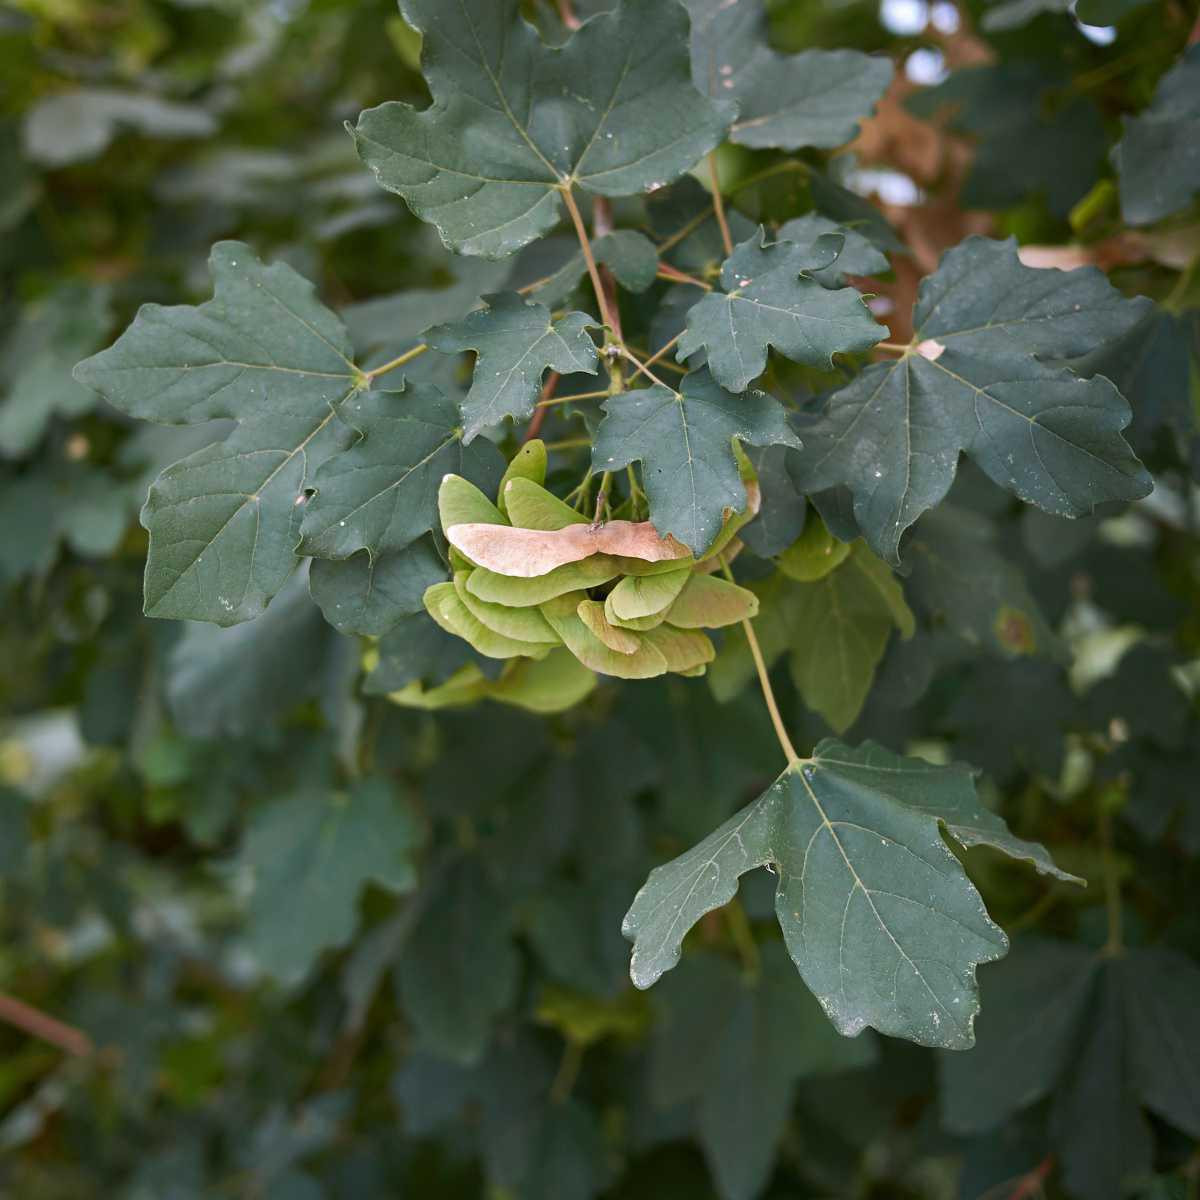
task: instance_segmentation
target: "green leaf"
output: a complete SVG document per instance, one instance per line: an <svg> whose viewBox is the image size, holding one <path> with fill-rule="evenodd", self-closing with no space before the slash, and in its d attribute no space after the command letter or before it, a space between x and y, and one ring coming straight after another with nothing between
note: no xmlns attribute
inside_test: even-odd
<svg viewBox="0 0 1200 1200"><path fill-rule="evenodd" d="M1063 220L1093 185L1107 146L1102 114L1089 96L1070 96L1071 80L1060 70L1040 62L1019 59L957 70L940 85L918 92L908 100L907 107L919 116L934 117L945 105L954 106L949 124L954 131L974 136L977 143L960 198L962 208L1007 208L1027 202L1031 195L1044 196L1049 211Z"/></svg>
<svg viewBox="0 0 1200 1200"><path fill-rule="evenodd" d="M840 1039L810 995L796 984L784 947L777 941L760 945L761 975L756 979L741 979L732 964L709 953L690 956L663 986L664 1019L657 1030L651 1053L651 1097L666 1106L693 1099L698 1102L695 1117L699 1139L723 1197L748 1200L760 1194L768 1179L791 1109L795 1081L868 1066L878 1058L878 1045L868 1036L854 1040Z"/></svg>
<svg viewBox="0 0 1200 1200"><path fill-rule="evenodd" d="M1082 516L1104 501L1131 501L1149 493L1153 483L1120 434L1130 420L1129 407L1107 378L1084 380L1050 359L1078 356L1133 327L1145 312L1145 302L1124 300L1097 270L1088 268L1067 272L1028 269L1019 263L1015 243L973 237L946 253L937 272L922 283L914 313L914 343L897 361L869 366L854 382L832 396L821 416L800 428L806 441L794 468L808 493L845 484L854 494L854 512L865 537L882 558L898 563L901 534L925 511L942 501L952 483L960 453L965 451L997 483L1052 514Z"/></svg>
<svg viewBox="0 0 1200 1200"><path fill-rule="evenodd" d="M320 690L333 663L337 640L308 596L302 571L295 573L259 620L228 629L202 623L188 624L168 659L170 670L166 686L170 709L177 726L190 736L201 738L248 734Z"/></svg>
<svg viewBox="0 0 1200 1200"><path fill-rule="evenodd" d="M446 245L459 252L497 258L511 253L549 231L561 219L560 192L576 185L596 195L619 196L648 191L686 172L723 138L734 111L730 103L706 101L691 87L687 51L688 17L674 0L622 0L618 7L585 23L561 47L545 45L519 15L519 0L403 0L401 12L424 36L423 67L434 102L424 113L396 101L363 112L354 133L360 154L384 187L403 195L418 216L436 225Z"/></svg>
<svg viewBox="0 0 1200 1200"><path fill-rule="evenodd" d="M889 269L889 261L884 253L860 231L815 212L787 221L780 227L777 237L778 242L790 242L805 249L813 247L823 238L837 236L843 239L842 248L835 262L829 267L813 271L813 276L828 286L839 287L844 285L846 275L877 275Z"/></svg>
<svg viewBox="0 0 1200 1200"><path fill-rule="evenodd" d="M0 351L0 386L8 393L0 405L0 454L23 456L40 441L54 415L74 417L89 411L95 406L95 392L78 384L71 376L72 365L83 356L94 352L103 344L113 319L109 288L66 283L26 308Z"/></svg>
<svg viewBox="0 0 1200 1200"><path fill-rule="evenodd" d="M1059 874L1041 847L1014 839L1001 820L979 806L970 769L901 758L869 742L856 749L828 739L817 747L812 758L791 764L767 792L686 854L654 870L626 915L623 930L634 943L630 973L636 986L647 988L679 961L683 936L705 914L731 900L741 874L771 864L778 875L776 910L792 960L840 1033L852 1037L868 1026L927 1045L963 1050L974 1043L972 1024L978 1008L975 967L1004 955L1007 941L941 836L942 827L963 844L983 843L1033 861L1039 870Z"/></svg>
<svg viewBox="0 0 1200 1200"><path fill-rule="evenodd" d="M1033 939L1018 946L1009 960L983 975L986 1004L975 1054L946 1057L941 1060L943 1122L954 1132L990 1131L1018 1111L1046 1097L1051 1097L1051 1144L1061 1159L1065 1184L1076 1195L1115 1200L1127 1194L1121 1183L1150 1168L1154 1142L1141 1108L1146 1108L1193 1138L1200 1136L1200 1092L1195 1085L1200 1066L1200 972L1194 963L1166 947L1138 948L1119 956L1101 957L1078 945Z"/></svg>
<svg viewBox="0 0 1200 1200"><path fill-rule="evenodd" d="M657 281L658 255L655 245L644 235L632 230L616 230L591 241L591 250L596 261L610 269L618 284L626 290L638 294L645 292ZM537 290L541 301L553 305L566 300L588 273L585 257L579 250Z"/></svg>
<svg viewBox="0 0 1200 1200"><path fill-rule="evenodd" d="M463 443L469 443L483 430L500 424L506 416L522 421L531 417L547 369L564 374L597 372L598 354L588 332L594 321L584 313L570 313L556 322L544 305L524 301L514 292L483 297L488 306L455 323L437 326L426 331L425 340L434 349L445 353L478 352L472 387L462 407L465 424Z"/></svg>
<svg viewBox="0 0 1200 1200"><path fill-rule="evenodd" d="M490 1044L493 1019L516 999L519 962L511 941L512 911L507 899L483 874L479 861L469 859L452 863L436 875L420 897L423 908L396 971L397 994L422 1046L463 1065L478 1062Z"/></svg>
<svg viewBox="0 0 1200 1200"><path fill-rule="evenodd" d="M908 586L916 602L933 617L970 642L1007 658L1046 654L1061 660L1067 654L1061 641L1047 623L1021 570L1002 556L995 547L993 528L984 518L949 504L925 516L914 531L909 548L912 570Z"/></svg>
<svg viewBox="0 0 1200 1200"><path fill-rule="evenodd" d="M791 677L805 705L819 714L839 734L851 726L861 711L894 630L910 639L916 628L902 589L892 572L861 543L844 547L835 570L824 571L802 584L780 576L756 588L762 606L756 628L764 657L769 664L787 652ZM739 693L755 675L755 665L745 638L728 639L712 672L711 684L717 699L724 701Z"/></svg>
<svg viewBox="0 0 1200 1200"><path fill-rule="evenodd" d="M750 449L747 454L758 481L761 497L761 506L758 515L739 532L739 536L750 550L760 558L770 558L787 549L804 531L807 518L807 504L804 496L796 488L787 467L789 449L783 445Z"/></svg>
<svg viewBox="0 0 1200 1200"><path fill-rule="evenodd" d="M1200 51L1195 45L1188 47L1180 61L1160 79L1152 104L1139 116L1125 118L1123 136L1115 151L1120 180L1121 210L1126 220L1135 225L1149 224L1188 206L1200 186Z"/></svg>
<svg viewBox="0 0 1200 1200"><path fill-rule="evenodd" d="M388 552L376 558L363 551L341 561L313 559L309 574L310 592L328 622L340 633L376 637L384 636L404 618L423 610L423 595L429 587L445 578L445 567L429 538L423 538L401 550Z"/></svg>
<svg viewBox="0 0 1200 1200"><path fill-rule="evenodd" d="M505 465L497 449L486 440L469 449L464 444L455 404L434 387L410 383L402 391L359 393L339 413L361 435L353 446L324 463L311 481L316 493L306 502L300 551L322 558L345 559L365 549L372 557L402 549L434 528L438 520L438 492L445 475L458 474L493 491Z"/></svg>
<svg viewBox="0 0 1200 1200"><path fill-rule="evenodd" d="M773 346L788 358L811 366L830 367L834 353L866 350L886 336L886 330L874 321L860 294L852 287L831 291L805 273L829 267L841 245L836 235L820 239L812 247L798 247L786 242L768 244L763 230L737 247L722 268L721 281L724 292L710 292L688 311L686 330L679 342L676 358L683 363L702 350L706 352L709 369L718 383L731 392L742 393L766 368L768 347Z"/></svg>
<svg viewBox="0 0 1200 1200"><path fill-rule="evenodd" d="M112 88L83 88L51 93L37 102L26 113L23 129L23 141L26 152L31 159L52 168L95 158L101 154L122 129L133 129L150 138L195 138L212 134L218 126L213 114L198 105L175 103L150 93Z"/></svg>
<svg viewBox="0 0 1200 1200"><path fill-rule="evenodd" d="M789 578L802 583L811 583L822 579L842 564L852 551L851 543L837 541L820 517L812 517L807 522L799 538L778 556L778 565L781 572Z"/></svg>
<svg viewBox="0 0 1200 1200"><path fill-rule="evenodd" d="M304 496L318 467L345 444L347 429L336 418L337 410L359 390L361 378L350 359L351 349L343 324L316 300L312 286L283 263L266 267L241 243L223 242L214 245L210 260L215 298L197 307L144 305L130 329L110 348L76 366L75 379L101 392L114 406L130 415L166 424L186 424L218 418L235 418L240 424L226 441L208 446L164 471L152 488L141 518L151 537L145 584L145 612L154 617L202 620L227 626L256 617L295 569Z"/></svg>
<svg viewBox="0 0 1200 1200"><path fill-rule="evenodd" d="M813 583L788 587L781 594L792 632L789 664L792 678L806 706L820 714L837 733L846 730L860 713L894 628L908 639L915 631L914 619L905 601L902 588L888 567L859 543L844 564Z"/></svg>
<svg viewBox="0 0 1200 1200"><path fill-rule="evenodd" d="M849 50L810 50L794 55L782 55L770 48L763 0L743 0L733 5L724 0L686 0L693 22L692 49L693 78L697 87L715 98L734 98L739 108L730 136L735 143L757 148L799 149L805 147L834 148L854 139L862 119L869 115L892 79L893 69L890 59Z"/></svg>
<svg viewBox="0 0 1200 1200"><path fill-rule="evenodd" d="M346 795L332 798L308 791L256 811L239 854L240 865L251 872L254 881L247 934L256 958L267 973L289 986L303 981L324 950L345 945L356 931L358 895L369 881L396 892L410 891L417 882L411 858L420 840L415 820L399 803L391 785L383 779L367 779Z"/></svg>
<svg viewBox="0 0 1200 1200"><path fill-rule="evenodd" d="M733 451L733 439L753 445L777 444L799 446L777 401L756 390L737 397L721 388L706 370L686 375L678 392L662 384L617 396L604 403L606 416L597 433L593 450L593 467L598 471L614 470L641 460L651 519L659 534L672 536L697 551L705 550L719 534L726 509L739 512L747 507L745 489Z"/></svg>

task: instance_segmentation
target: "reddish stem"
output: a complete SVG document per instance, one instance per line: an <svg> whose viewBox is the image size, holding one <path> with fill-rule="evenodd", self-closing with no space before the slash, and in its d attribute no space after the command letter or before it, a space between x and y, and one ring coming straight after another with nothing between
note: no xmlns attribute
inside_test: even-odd
<svg viewBox="0 0 1200 1200"><path fill-rule="evenodd" d="M556 372L551 372L548 376L542 389L538 405L522 439L522 445L532 440L538 436L546 418L549 408L544 402L552 398L560 380L560 375Z"/></svg>
<svg viewBox="0 0 1200 1200"><path fill-rule="evenodd" d="M660 278L697 287L707 291L712 290L710 285L699 279L675 268L669 264L660 261L658 265L658 274Z"/></svg>
<svg viewBox="0 0 1200 1200"><path fill-rule="evenodd" d="M573 10L571 0L558 0L558 6L560 18L565 26L570 30L575 30L579 28L581 23Z"/></svg>
<svg viewBox="0 0 1200 1200"><path fill-rule="evenodd" d="M1048 1155L1035 1169L1018 1180L1013 1190L1008 1196L1008 1200L1029 1200L1040 1192L1043 1185L1053 1169L1054 1163L1054 1155Z"/></svg>
<svg viewBox="0 0 1200 1200"><path fill-rule="evenodd" d="M94 1045L86 1034L13 997L0 994L0 1019L41 1040L56 1046L68 1053L79 1056L90 1056L94 1051Z"/></svg>

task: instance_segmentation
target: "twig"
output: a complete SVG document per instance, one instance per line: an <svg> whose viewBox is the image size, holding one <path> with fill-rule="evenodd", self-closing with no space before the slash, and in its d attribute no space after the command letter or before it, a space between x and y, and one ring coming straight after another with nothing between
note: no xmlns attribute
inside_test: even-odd
<svg viewBox="0 0 1200 1200"><path fill-rule="evenodd" d="M51 1044L73 1055L85 1057L94 1053L94 1044L86 1034L13 997L0 994L0 1019L43 1041Z"/></svg>
<svg viewBox="0 0 1200 1200"><path fill-rule="evenodd" d="M620 351L623 357L632 363L637 370L655 384L663 387L675 394L679 394L676 389L672 388L651 371L628 349L621 347Z"/></svg>
<svg viewBox="0 0 1200 1200"><path fill-rule="evenodd" d="M537 401L537 407L544 408L567 403L610 398L613 394L611 388L563 396L545 397Z"/></svg>
<svg viewBox="0 0 1200 1200"><path fill-rule="evenodd" d="M604 288L591 247L586 228L569 184L561 189L565 204L573 222L600 310L601 321L609 331L616 332L616 326L609 310Z"/></svg>
<svg viewBox="0 0 1200 1200"><path fill-rule="evenodd" d="M599 489L597 495L592 525L593 529L600 527L602 517L608 506L609 489L611 484L611 473L606 471L602 475Z"/></svg>
<svg viewBox="0 0 1200 1200"><path fill-rule="evenodd" d="M747 639L763 695L777 738L789 765L802 761L790 739L770 681L768 669L750 619L743 619L740 624ZM723 573L729 582L735 582L732 572L722 555L720 559Z"/></svg>
<svg viewBox="0 0 1200 1200"><path fill-rule="evenodd" d="M911 345L907 344L884 342L879 342L870 348L876 350L903 354L907 353L912 349Z"/></svg>
<svg viewBox="0 0 1200 1200"><path fill-rule="evenodd" d="M545 420L548 407L553 401L554 393L560 380L560 374L552 371L547 377L542 389L539 400L536 404L534 414L521 440L522 445L538 437Z"/></svg>
<svg viewBox="0 0 1200 1200"><path fill-rule="evenodd" d="M569 1097L579 1076L583 1060L584 1048L583 1043L572 1037L568 1037L565 1043L563 1055L550 1091L551 1102L557 1105L564 1103Z"/></svg>
<svg viewBox="0 0 1200 1200"><path fill-rule="evenodd" d="M712 286L706 282L673 267L666 263L659 262L657 273L660 279L690 285L708 291L712 291Z"/></svg>
<svg viewBox="0 0 1200 1200"><path fill-rule="evenodd" d="M392 360L368 372L363 373L367 380L371 381L404 365L428 351L430 347L425 343L421 343Z"/></svg>
<svg viewBox="0 0 1200 1200"><path fill-rule="evenodd" d="M733 243L730 229L725 210L715 152L710 152L708 156L708 165L712 187L713 207L716 218L721 234L726 256L729 257L733 251Z"/></svg>
<svg viewBox="0 0 1200 1200"><path fill-rule="evenodd" d="M656 352L651 356L645 360L643 365L650 367L654 365L674 348L683 335L682 332L671 339Z"/></svg>
<svg viewBox="0 0 1200 1200"><path fill-rule="evenodd" d="M1017 1181L1013 1191L1009 1193L1007 1200L1028 1200L1042 1192L1042 1186L1053 1169L1054 1163L1054 1155L1048 1155L1036 1168Z"/></svg>

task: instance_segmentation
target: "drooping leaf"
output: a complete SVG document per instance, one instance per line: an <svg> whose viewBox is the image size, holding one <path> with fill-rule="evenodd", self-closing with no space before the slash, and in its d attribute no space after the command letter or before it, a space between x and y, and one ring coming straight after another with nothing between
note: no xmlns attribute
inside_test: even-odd
<svg viewBox="0 0 1200 1200"><path fill-rule="evenodd" d="M739 110L730 135L733 142L757 148L799 149L806 146L833 148L853 139L863 118L869 116L893 77L891 60L847 50L810 50L794 55L782 55L769 47L764 7L761 0L745 0L732 4L725 0L685 0L693 18L692 69L696 86L715 98L734 98Z"/></svg>
<svg viewBox="0 0 1200 1200"><path fill-rule="evenodd" d="M746 508L746 492L733 451L733 439L752 445L799 445L777 400L754 390L738 397L722 389L706 370L686 375L678 392L662 384L620 395L604 403L606 416L597 433L593 450L594 469L608 472L640 460L650 505L651 520L661 535L671 535L698 552L707 549L720 530L726 509L739 512Z"/></svg>
<svg viewBox="0 0 1200 1200"><path fill-rule="evenodd" d="M254 886L250 901L249 942L261 967L284 984L296 984L308 975L322 951L345 944L356 930L358 893L371 881L398 893L411 890L417 881L411 857L419 842L418 827L386 780L376 778L363 781L346 795L332 797L310 790L259 809L249 828L238 860L253 874Z"/></svg>
<svg viewBox="0 0 1200 1200"><path fill-rule="evenodd" d="M788 357L811 366L831 366L833 354L867 349L886 336L886 330L874 321L860 294L852 288L829 290L807 274L830 266L841 244L834 234L807 248L784 242L768 244L762 231L736 248L721 270L722 291L711 292L689 310L686 331L679 343L677 357L682 363L703 349L715 381L731 392L741 393L765 370L769 346Z"/></svg>
<svg viewBox="0 0 1200 1200"><path fill-rule="evenodd" d="M211 251L214 298L197 307L144 305L133 324L112 347L77 365L74 376L128 414L168 425L234 417L240 425L226 441L208 446L164 471L152 488L141 517L151 536L145 588L146 615L230 625L256 617L295 569L304 494L320 464L344 445L350 428L337 420L337 411L359 391L361 377L351 361L351 347L342 323L314 298L312 286L283 263L266 267L240 242L220 242Z"/></svg>
<svg viewBox="0 0 1200 1200"><path fill-rule="evenodd" d="M691 85L687 50L688 18L680 4L655 0L622 0L616 9L588 21L560 47L547 46L520 17L518 0L403 0L402 14L424 37L423 66L435 103L423 113L395 101L363 112L354 133L360 154L383 186L404 196L418 216L436 225L446 245L462 253L502 258L547 232L561 219L561 190L577 185L596 195L617 196L647 191L683 173L721 140L734 113L731 104L703 99Z"/></svg>
<svg viewBox="0 0 1200 1200"><path fill-rule="evenodd" d="M1151 106L1138 116L1124 119L1124 134L1116 150L1122 213L1127 221L1136 225L1150 224L1187 206L1200 188L1200 49L1193 45L1187 49L1179 62L1161 78Z"/></svg>
<svg viewBox="0 0 1200 1200"><path fill-rule="evenodd" d="M1088 268L1067 272L1027 269L1018 260L1015 244L972 238L946 253L937 272L922 283L914 314L914 344L897 361L869 366L852 384L833 394L821 416L801 428L806 442L794 469L810 493L843 484L854 493L854 512L865 537L880 556L898 563L901 535L922 513L942 500L953 481L959 454L965 451L996 482L1051 513L1080 517L1104 501L1132 501L1151 490L1150 479L1119 433L1130 422L1128 405L1108 380L1099 376L1084 380L1050 359L1078 356L1133 327L1144 314L1145 303L1124 300L1098 271Z"/></svg>
<svg viewBox="0 0 1200 1200"><path fill-rule="evenodd" d="M583 313L570 313L555 322L545 305L526 302L512 292L483 297L488 306L455 323L432 327L424 336L430 346L444 353L477 352L473 383L463 407L465 443L470 443L482 430L500 424L506 416L521 421L532 416L545 372L551 370L564 374L579 373L596 374L598 359L596 348L587 331L593 321Z"/></svg>
<svg viewBox="0 0 1200 1200"><path fill-rule="evenodd" d="M855 750L830 739L819 745L811 759L793 763L762 796L683 856L653 871L626 916L623 929L634 945L630 974L638 987L647 987L678 962L684 934L705 914L731 900L741 875L753 867L771 864L777 873L776 910L792 960L840 1032L851 1037L868 1026L924 1044L959 1049L973 1045L973 1021L978 1008L974 968L1004 955L1008 943L942 838L941 828L964 844L985 844L1033 862L1041 871L1059 874L1042 847L1014 839L1000 819L979 806L970 769L901 758L869 742Z"/></svg>

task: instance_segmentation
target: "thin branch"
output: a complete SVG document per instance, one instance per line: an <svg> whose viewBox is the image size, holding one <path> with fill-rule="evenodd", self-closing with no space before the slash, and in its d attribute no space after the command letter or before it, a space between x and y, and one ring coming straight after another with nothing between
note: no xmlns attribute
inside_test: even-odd
<svg viewBox="0 0 1200 1200"><path fill-rule="evenodd" d="M557 1105L564 1103L569 1097L579 1076L583 1061L584 1047L583 1043L572 1037L567 1037L562 1058L550 1091L551 1102Z"/></svg>
<svg viewBox="0 0 1200 1200"><path fill-rule="evenodd" d="M540 399L535 406L534 414L521 440L522 446L538 437L547 414L548 405L552 404L554 393L560 380L559 373L551 371L547 377L541 391Z"/></svg>
<svg viewBox="0 0 1200 1200"><path fill-rule="evenodd" d="M666 280L694 286L708 292L713 290L711 285L706 282L673 267L666 263L660 262L657 271L658 278Z"/></svg>
<svg viewBox="0 0 1200 1200"><path fill-rule="evenodd" d="M0 994L0 1019L22 1030L31 1036L51 1044L74 1056L87 1057L94 1053L94 1044L86 1034L11 996Z"/></svg>
<svg viewBox="0 0 1200 1200"><path fill-rule="evenodd" d="M561 189L565 204L573 222L600 310L601 320L608 330L615 332L616 327L609 309L605 291L592 250L584 222L570 186L566 186Z"/></svg>
<svg viewBox="0 0 1200 1200"><path fill-rule="evenodd" d="M672 388L651 371L631 352L621 346L620 351L623 357L632 363L637 370L655 384L663 387L675 394L679 394L677 390Z"/></svg>
<svg viewBox="0 0 1200 1200"><path fill-rule="evenodd" d="M668 252L700 228L710 220L714 218L714 213L707 208L693 218L658 246L660 257Z"/></svg>
<svg viewBox="0 0 1200 1200"><path fill-rule="evenodd" d="M1043 1194L1043 1185L1053 1169L1054 1161L1053 1155L1048 1155L1037 1167L1016 1181L1014 1188L1007 1196L1007 1200L1029 1200L1033 1197Z"/></svg>
<svg viewBox="0 0 1200 1200"><path fill-rule="evenodd" d="M654 365L674 348L683 335L682 332L671 339L656 352L651 356L645 360L644 365L649 368Z"/></svg>
<svg viewBox="0 0 1200 1200"><path fill-rule="evenodd" d="M790 739L770 681L768 668L750 619L742 619L741 625L747 640L755 666L763 695L777 738L789 765L802 761ZM723 573L729 582L735 582L732 571L722 555L720 559Z"/></svg>
<svg viewBox="0 0 1200 1200"><path fill-rule="evenodd" d="M611 398L613 394L611 388L564 396L546 397L537 401L537 407L544 408L567 403Z"/></svg>
<svg viewBox="0 0 1200 1200"><path fill-rule="evenodd" d="M606 471L602 475L596 501L592 524L592 528L598 528L605 511L608 507L609 493L611 482L611 473Z"/></svg>
<svg viewBox="0 0 1200 1200"><path fill-rule="evenodd" d="M722 194L715 151L708 154L708 164L712 188L713 208L721 234L726 256L729 257L733 251L733 243Z"/></svg>
<svg viewBox="0 0 1200 1200"><path fill-rule="evenodd" d="M589 447L592 445L592 439L589 437L579 437L548 443L546 446L547 451L557 451Z"/></svg>
<svg viewBox="0 0 1200 1200"><path fill-rule="evenodd" d="M363 373L367 381L373 381L379 377L403 366L428 351L430 347L425 343L421 343L392 360L370 371Z"/></svg>
<svg viewBox="0 0 1200 1200"><path fill-rule="evenodd" d="M904 354L910 352L912 348L911 344L905 344L885 342L880 342L871 347L872 350L876 350L895 353Z"/></svg>

